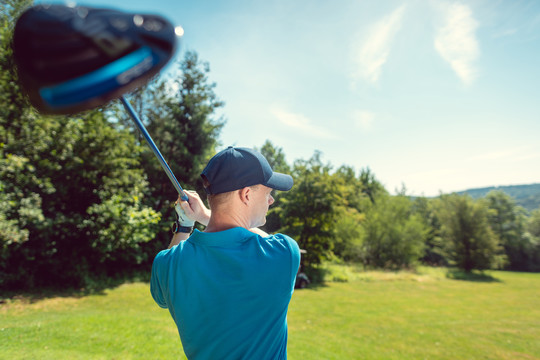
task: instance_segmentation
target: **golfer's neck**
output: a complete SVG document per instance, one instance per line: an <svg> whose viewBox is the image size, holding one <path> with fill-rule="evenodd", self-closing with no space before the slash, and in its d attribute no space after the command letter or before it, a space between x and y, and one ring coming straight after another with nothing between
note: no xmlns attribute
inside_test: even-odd
<svg viewBox="0 0 540 360"><path fill-rule="evenodd" d="M238 213L233 211L223 212L219 212L215 211L217 212L212 212L208 225L204 231L207 232L216 232L223 231L234 228L239 227L250 229L250 222L248 217L243 214Z"/></svg>

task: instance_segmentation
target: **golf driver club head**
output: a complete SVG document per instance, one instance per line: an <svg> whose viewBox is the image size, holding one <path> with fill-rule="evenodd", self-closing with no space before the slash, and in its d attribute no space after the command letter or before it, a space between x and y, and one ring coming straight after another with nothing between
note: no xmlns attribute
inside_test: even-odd
<svg viewBox="0 0 540 360"><path fill-rule="evenodd" d="M43 114L71 114L101 106L112 100L143 85L159 72L174 54L176 47L175 27L161 16L125 12L109 9L99 9L81 6L49 5L40 4L25 11L18 19L14 30L13 43L14 56L20 84L34 107Z"/></svg>

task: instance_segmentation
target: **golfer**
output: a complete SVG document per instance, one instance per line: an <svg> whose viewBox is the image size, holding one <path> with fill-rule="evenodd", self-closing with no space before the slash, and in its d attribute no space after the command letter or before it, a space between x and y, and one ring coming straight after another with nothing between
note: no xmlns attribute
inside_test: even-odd
<svg viewBox="0 0 540 360"><path fill-rule="evenodd" d="M206 359L210 360L231 359L286 359L287 333L286 316L300 262L300 252L297 243L291 238L282 234L269 235L257 227L265 225L268 208L273 203L272 190L288 191L292 188L293 180L291 176L273 172L267 160L259 153L251 149L230 147L215 155L209 162L201 175L208 198L210 209L206 208L197 193L188 190L188 201L177 200L178 220L173 227L174 234L169 249L161 251L154 260L151 277L151 294L161 308L168 308L177 326L185 354L188 359ZM194 220L206 226L204 232L193 230Z"/></svg>

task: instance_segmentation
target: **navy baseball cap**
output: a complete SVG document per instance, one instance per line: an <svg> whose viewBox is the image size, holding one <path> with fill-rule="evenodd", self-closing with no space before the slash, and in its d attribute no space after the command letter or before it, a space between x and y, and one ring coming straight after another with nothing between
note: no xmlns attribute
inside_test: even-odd
<svg viewBox="0 0 540 360"><path fill-rule="evenodd" d="M234 147L230 146L215 155L209 162L201 174L202 178L208 181L209 185L204 188L208 194L218 194L232 191L260 184L279 191L287 191L291 189L293 185L293 179L290 175L274 172L265 157L257 151L248 148Z"/></svg>

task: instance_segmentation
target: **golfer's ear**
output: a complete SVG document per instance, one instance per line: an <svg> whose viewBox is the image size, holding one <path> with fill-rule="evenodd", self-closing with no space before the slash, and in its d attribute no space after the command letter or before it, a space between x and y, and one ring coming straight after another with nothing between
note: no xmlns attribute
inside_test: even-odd
<svg viewBox="0 0 540 360"><path fill-rule="evenodd" d="M250 187L246 187L244 188L243 188L238 191L238 195L243 203L247 205L247 204L250 200L251 196L251 191Z"/></svg>

